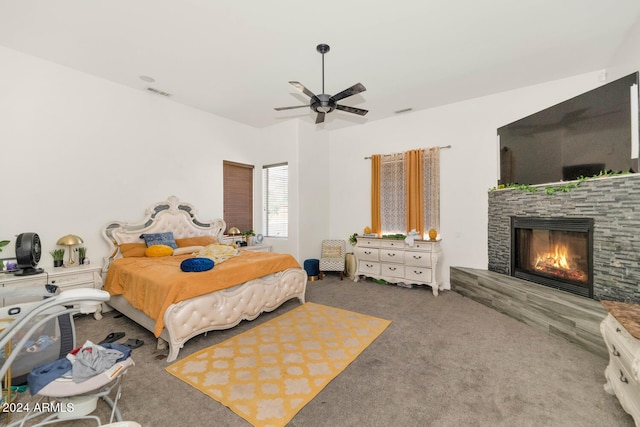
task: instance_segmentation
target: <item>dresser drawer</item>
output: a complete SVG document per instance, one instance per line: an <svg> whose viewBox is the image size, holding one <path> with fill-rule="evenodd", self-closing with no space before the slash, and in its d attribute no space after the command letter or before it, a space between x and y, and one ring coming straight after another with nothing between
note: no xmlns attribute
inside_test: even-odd
<svg viewBox="0 0 640 427"><path fill-rule="evenodd" d="M640 381L640 376L638 371L640 360L637 360L640 355L640 342L632 336L612 315L608 315L601 324L601 331L610 355L610 359L616 359L626 368L636 381Z"/></svg>
<svg viewBox="0 0 640 427"><path fill-rule="evenodd" d="M428 268L412 266L405 266L405 276L409 284L413 281L420 282L432 283L432 269Z"/></svg>
<svg viewBox="0 0 640 427"><path fill-rule="evenodd" d="M404 249L406 245L405 244L404 240L394 239L381 239L380 242L380 247L383 248L387 248Z"/></svg>
<svg viewBox="0 0 640 427"><path fill-rule="evenodd" d="M381 263L380 271L382 276L389 276L399 278L404 278L405 269L404 265L400 264Z"/></svg>
<svg viewBox="0 0 640 427"><path fill-rule="evenodd" d="M50 278L50 283L62 287L66 287L84 284L90 284L93 288L94 278L93 272L75 272L70 274L58 275L54 277Z"/></svg>
<svg viewBox="0 0 640 427"><path fill-rule="evenodd" d="M379 251L377 248L363 247L357 247L355 250L357 259L360 260L375 261L379 261Z"/></svg>
<svg viewBox="0 0 640 427"><path fill-rule="evenodd" d="M47 284L47 274L40 274L28 276L15 276L11 274L0 274L0 286L27 287L43 286Z"/></svg>
<svg viewBox="0 0 640 427"><path fill-rule="evenodd" d="M423 241L416 241L413 246L412 249L414 249L428 252L432 252L434 249L434 243L431 243Z"/></svg>
<svg viewBox="0 0 640 427"><path fill-rule="evenodd" d="M608 385L615 394L624 410L635 418L640 412L640 386L631 378L629 373L621 363L615 359L611 359L605 371L605 376L607 379L606 392Z"/></svg>
<svg viewBox="0 0 640 427"><path fill-rule="evenodd" d="M380 263L376 262L368 261L364 261L360 260L358 263L358 274L367 275L380 275Z"/></svg>
<svg viewBox="0 0 640 427"><path fill-rule="evenodd" d="M358 237L357 240L357 246L360 247L374 247L376 248L380 246L380 239Z"/></svg>
<svg viewBox="0 0 640 427"><path fill-rule="evenodd" d="M404 253L404 260L405 264L409 266L426 267L431 267L431 253L420 252L414 251L408 251Z"/></svg>
<svg viewBox="0 0 640 427"><path fill-rule="evenodd" d="M396 250L385 248L381 248L379 251L380 262L381 261L385 262L398 263L402 264L404 261L404 252L400 250Z"/></svg>

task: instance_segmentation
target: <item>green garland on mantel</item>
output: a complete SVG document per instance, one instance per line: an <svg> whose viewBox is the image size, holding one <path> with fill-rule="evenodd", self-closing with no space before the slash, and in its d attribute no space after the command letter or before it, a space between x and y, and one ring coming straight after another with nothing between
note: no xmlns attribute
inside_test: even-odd
<svg viewBox="0 0 640 427"><path fill-rule="evenodd" d="M583 182L588 180L601 178L604 177L610 177L628 174L632 173L627 171L622 172L604 171L599 172L601 173L588 177L581 176L575 180L562 185L548 186L544 188L545 194L550 195L559 192L568 192L577 187ZM502 189L516 189L533 193L540 191L541 186L534 186L526 184L501 184L488 190L491 192Z"/></svg>

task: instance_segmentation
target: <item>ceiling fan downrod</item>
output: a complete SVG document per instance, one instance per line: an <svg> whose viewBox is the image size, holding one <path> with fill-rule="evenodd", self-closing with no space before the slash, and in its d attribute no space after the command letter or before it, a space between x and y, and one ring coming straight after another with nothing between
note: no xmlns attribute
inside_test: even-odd
<svg viewBox="0 0 640 427"><path fill-rule="evenodd" d="M324 74L325 67L324 62L324 54L330 51L330 46L326 44L319 44L316 48L318 52L322 54L322 91L323 95L325 92L325 88L324 81L325 81Z"/></svg>

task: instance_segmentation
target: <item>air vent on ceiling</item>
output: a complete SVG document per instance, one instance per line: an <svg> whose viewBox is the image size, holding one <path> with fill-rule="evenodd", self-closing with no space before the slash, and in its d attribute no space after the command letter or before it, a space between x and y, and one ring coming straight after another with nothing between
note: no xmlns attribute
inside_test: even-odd
<svg viewBox="0 0 640 427"><path fill-rule="evenodd" d="M155 88L149 87L147 87L147 90L154 93L167 97L171 96L172 95L168 93Z"/></svg>
<svg viewBox="0 0 640 427"><path fill-rule="evenodd" d="M407 108L395 111L395 112L393 113L398 114L404 113L412 111L412 108L410 107L408 108Z"/></svg>

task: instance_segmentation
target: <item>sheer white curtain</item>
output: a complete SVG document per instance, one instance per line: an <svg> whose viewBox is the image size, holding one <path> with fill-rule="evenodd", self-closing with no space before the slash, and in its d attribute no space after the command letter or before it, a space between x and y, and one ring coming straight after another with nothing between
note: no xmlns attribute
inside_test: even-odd
<svg viewBox="0 0 640 427"><path fill-rule="evenodd" d="M424 230L425 234L432 228L440 232L440 175L439 177L440 167L439 162L440 150L439 146L424 150L423 155L423 174L424 196L423 200L424 214Z"/></svg>
<svg viewBox="0 0 640 427"><path fill-rule="evenodd" d="M406 233L406 213L405 190L405 168L404 153L382 155L380 165L380 212L381 228L382 234Z"/></svg>

